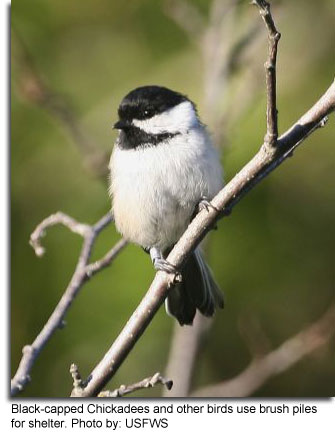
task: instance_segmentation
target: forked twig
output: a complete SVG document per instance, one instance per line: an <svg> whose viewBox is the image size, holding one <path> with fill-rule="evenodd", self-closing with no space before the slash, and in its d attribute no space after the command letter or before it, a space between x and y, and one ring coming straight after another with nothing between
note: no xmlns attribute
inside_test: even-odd
<svg viewBox="0 0 335 432"><path fill-rule="evenodd" d="M45 251L40 242L46 231L46 229L57 224L62 224L73 232L82 236L84 240L75 270L70 282L56 307L41 331L31 345L28 345L23 348L23 355L18 368L11 382L11 394L15 395L25 387L30 380L30 372L38 356L46 344L57 329L64 327L64 318L75 297L78 293L86 281L94 274L106 267L110 265L120 252L126 246L126 241L122 239L100 259L93 263L89 262L93 246L99 233L111 223L113 219L110 213L101 218L97 223L92 226L80 223L71 217L61 212L57 212L42 221L36 228L31 236L30 243L34 249L37 256L42 256Z"/></svg>

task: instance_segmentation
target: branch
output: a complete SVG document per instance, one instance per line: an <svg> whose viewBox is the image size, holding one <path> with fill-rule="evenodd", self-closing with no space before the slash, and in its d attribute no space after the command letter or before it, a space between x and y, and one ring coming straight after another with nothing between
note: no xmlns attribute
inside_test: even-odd
<svg viewBox="0 0 335 432"><path fill-rule="evenodd" d="M289 369L306 356L328 343L335 332L335 307L333 304L319 320L307 328L286 341L279 347L263 357L254 360L243 372L233 379L217 384L205 387L191 394L191 397L247 397L251 395L271 378Z"/></svg>
<svg viewBox="0 0 335 432"><path fill-rule="evenodd" d="M146 378L139 382L131 385L125 386L127 385L121 385L118 389L111 391L106 391L99 393L98 397L109 397L113 398L118 397L122 397L126 395L142 389L151 388L155 387L158 383L164 385L168 392L173 386L173 381L165 379L158 371L156 374L151 377Z"/></svg>
<svg viewBox="0 0 335 432"><path fill-rule="evenodd" d="M63 213L59 212L48 217L39 224L31 235L30 243L34 249L38 257L44 255L44 250L40 242L42 237L45 233L46 229L57 224L62 224L68 228L73 232L82 236L84 240L83 244L74 273L62 297L45 325L32 344L24 347L22 351L23 355L16 373L11 382L11 395L15 395L25 387L30 380L30 372L38 356L48 341L58 328L64 328L64 317L71 304L83 285L90 277L104 268L109 266L126 244L126 240L121 240L103 257L94 263L89 263L90 258L93 246L99 233L112 222L112 217L109 213L92 226L80 223L74 219Z"/></svg>
<svg viewBox="0 0 335 432"><path fill-rule="evenodd" d="M253 0L252 4L254 4L258 6L261 16L266 26L268 33L268 58L265 64L266 76L267 98L267 132L265 138L265 142L272 146L276 146L278 135L278 126L276 102L276 70L277 48L278 43L281 36L277 30L270 12L270 4L264 0Z"/></svg>
<svg viewBox="0 0 335 432"><path fill-rule="evenodd" d="M291 155L294 149L306 138L319 127L323 126L326 116L335 109L335 81L316 104L294 125L278 139L276 148L269 148L266 142L253 158L214 198L211 203L213 207L209 211L203 210L194 218L167 258L170 263L180 268L184 265L190 255L204 237L220 218L228 215L240 199ZM114 375L150 322L165 299L174 282L174 276L159 271L156 275L146 294L133 314L117 338L103 358L89 376L81 393L72 396L87 397L97 395Z"/></svg>

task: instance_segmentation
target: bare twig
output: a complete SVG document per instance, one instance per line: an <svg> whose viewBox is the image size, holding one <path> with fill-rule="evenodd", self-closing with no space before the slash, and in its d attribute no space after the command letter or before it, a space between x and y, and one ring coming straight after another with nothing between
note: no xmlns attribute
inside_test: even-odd
<svg viewBox="0 0 335 432"><path fill-rule="evenodd" d="M275 350L260 358L255 359L250 364L243 372L233 379L199 389L191 394L192 397L246 397L251 395L272 377L281 373L287 370L312 352L328 343L335 332L335 307L333 304L319 320L304 330L287 340Z"/></svg>
<svg viewBox="0 0 335 432"><path fill-rule="evenodd" d="M312 132L323 125L325 117L335 109L335 81L314 106L289 130L278 139L277 147L270 152L267 145L263 144L260 150L253 158L214 198L211 203L217 210L201 211L193 220L183 235L177 243L167 258L169 262L178 268L183 266L191 253L220 218L228 215L241 198L292 154L293 150ZM174 282L174 277L163 272L158 272L146 294L118 337L100 362L91 373L80 396L85 397L97 395L114 375L148 325L163 302Z"/></svg>
<svg viewBox="0 0 335 432"><path fill-rule="evenodd" d="M33 248L37 256L42 257L45 252L45 248L41 244L41 239L45 234L46 229L55 225L60 224L64 225L71 231L84 237L90 233L91 227L88 225L80 223L71 217L61 212L56 212L58 213L53 214L46 218L37 226L33 232L30 237L30 244Z"/></svg>
<svg viewBox="0 0 335 432"><path fill-rule="evenodd" d="M108 267L115 258L119 253L125 246L128 243L123 239L121 239L100 259L90 264L87 264L86 269L86 273L88 278L92 277L92 276L106 267Z"/></svg>
<svg viewBox="0 0 335 432"><path fill-rule="evenodd" d="M111 397L109 398L121 397L139 390L155 387L158 383L164 385L168 392L173 387L173 381L165 379L158 371L156 374L151 377L146 378L139 382L134 384L128 385L121 385L118 389L111 391L104 391L99 393L97 397Z"/></svg>
<svg viewBox="0 0 335 432"><path fill-rule="evenodd" d="M277 30L270 11L270 4L264 0L253 0L252 3L258 6L260 13L268 31L268 37L269 43L267 60L265 64L267 93L267 132L264 141L271 146L276 146L278 135L278 126L276 100L276 70L277 48L278 42L281 36Z"/></svg>
<svg viewBox="0 0 335 432"><path fill-rule="evenodd" d="M111 223L113 217L109 213L100 219L97 223L92 226L80 223L63 213L59 212L50 216L41 222L34 231L31 236L30 243L38 256L43 256L44 250L40 243L41 238L44 234L46 229L56 224L63 224L73 232L81 235L84 240L75 271L65 291L58 304L43 328L31 345L28 345L23 348L23 355L16 373L11 383L11 394L14 395L21 391L30 380L29 375L35 361L43 348L56 330L64 326L64 317L75 297L85 282L94 274L111 264L126 244L125 240L121 240L102 258L94 263L89 263L90 258L93 246L97 237L101 231Z"/></svg>

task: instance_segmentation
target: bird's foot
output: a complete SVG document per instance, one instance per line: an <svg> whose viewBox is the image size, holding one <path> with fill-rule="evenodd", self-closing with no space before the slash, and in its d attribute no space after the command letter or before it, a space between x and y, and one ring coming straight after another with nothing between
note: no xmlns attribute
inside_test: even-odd
<svg viewBox="0 0 335 432"><path fill-rule="evenodd" d="M166 260L162 258L156 258L153 262L154 268L158 271L164 271L168 273L175 274L179 273L178 272L177 268Z"/></svg>
<svg viewBox="0 0 335 432"><path fill-rule="evenodd" d="M210 208L211 209L212 209L216 211L216 212L220 212L219 211L215 206L214 207L211 203L207 198L208 197L202 197L200 201L197 206L198 212L199 212L205 209L208 213ZM215 230L217 230L218 229L217 224L215 224L212 229Z"/></svg>
<svg viewBox="0 0 335 432"><path fill-rule="evenodd" d="M208 213L210 208L218 212L218 209L214 206L211 203L208 199L207 197L202 197L198 204L198 211L201 211L205 209Z"/></svg>
<svg viewBox="0 0 335 432"><path fill-rule="evenodd" d="M157 249L153 247L153 248L150 249L150 254L152 262L156 271L163 271L167 273L175 275L174 280L177 282L181 281L181 274L177 268L177 267L170 263L165 259L162 256L161 252Z"/></svg>

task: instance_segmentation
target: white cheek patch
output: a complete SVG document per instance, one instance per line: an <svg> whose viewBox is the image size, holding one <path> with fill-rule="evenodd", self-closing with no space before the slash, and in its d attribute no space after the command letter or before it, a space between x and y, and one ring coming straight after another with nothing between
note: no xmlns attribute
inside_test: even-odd
<svg viewBox="0 0 335 432"><path fill-rule="evenodd" d="M198 120L192 103L188 101L184 101L178 105L162 113L156 115L149 119L141 120L135 119L131 122L137 127L149 134L157 134L165 132L174 133L181 132L185 132L189 129L197 124Z"/></svg>

